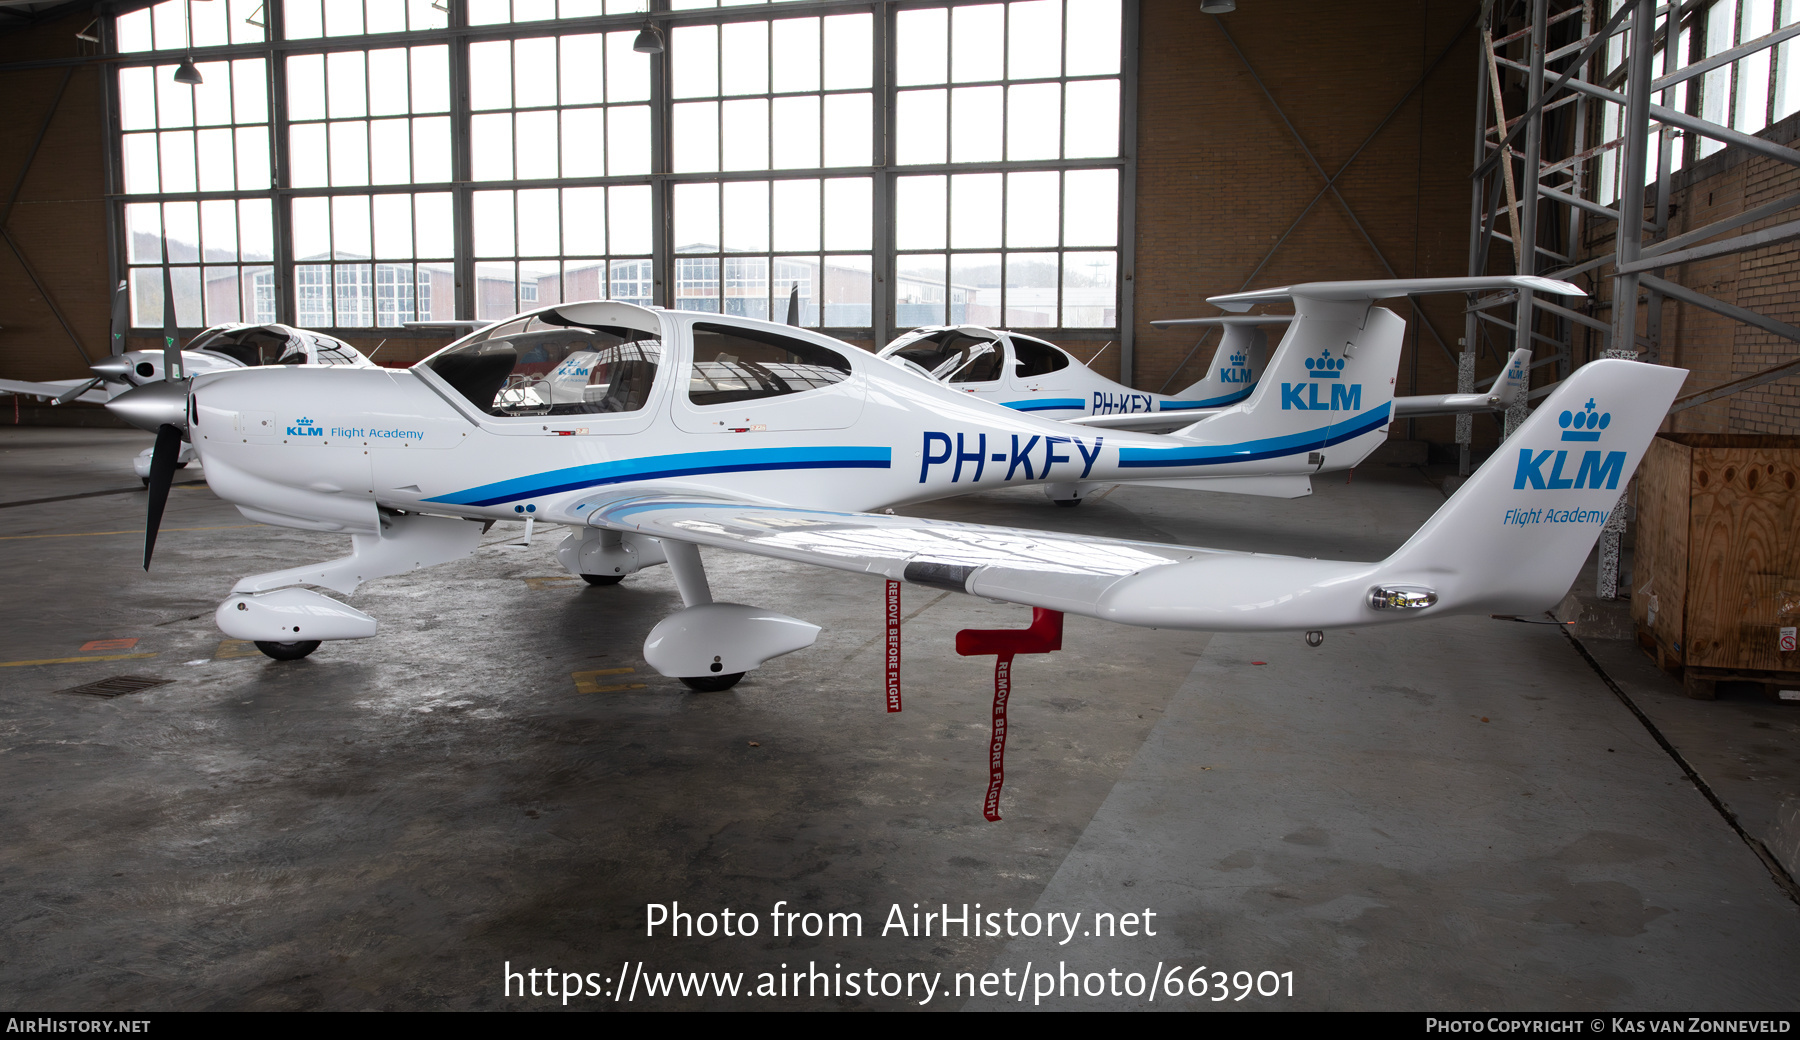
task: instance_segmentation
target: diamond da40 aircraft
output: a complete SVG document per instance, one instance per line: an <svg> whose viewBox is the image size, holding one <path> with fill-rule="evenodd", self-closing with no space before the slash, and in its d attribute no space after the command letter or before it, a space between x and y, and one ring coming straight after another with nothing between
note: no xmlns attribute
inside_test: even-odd
<svg viewBox="0 0 1800 1040"><path fill-rule="evenodd" d="M1331 379L1345 355L1398 353L1405 322L1374 301L1412 293L1519 287L1574 294L1572 285L1518 277L1311 283L1214 299L1224 306L1291 300L1296 315L1286 334L1316 366L1272 370L1245 401L1171 435L1085 430L978 400L816 333L755 320L593 301L544 307L475 332L408 370L337 368L243 369L142 386L107 406L157 435L145 551L147 568L182 438L203 457L212 490L254 521L351 535L350 556L242 578L215 612L220 629L282 659L306 656L323 641L374 636L376 619L307 585L349 594L362 582L468 556L488 520L530 518L574 529L557 553L564 566L598 586L666 561L685 607L657 624L643 647L649 665L698 689L724 689L769 659L811 645L819 627L772 611L712 600L698 547L707 545L1135 625L1214 631L1306 631L1466 613L1528 613L1562 598L1686 375L1678 369L1604 359L1577 369L1452 498L1388 559L1363 563L1275 556L895 516L882 510L981 488L1164 475L1238 480L1303 478L1330 455L1364 455L1387 435L1392 389ZM1303 401L1308 423L1296 433L1283 430Z"/></svg>

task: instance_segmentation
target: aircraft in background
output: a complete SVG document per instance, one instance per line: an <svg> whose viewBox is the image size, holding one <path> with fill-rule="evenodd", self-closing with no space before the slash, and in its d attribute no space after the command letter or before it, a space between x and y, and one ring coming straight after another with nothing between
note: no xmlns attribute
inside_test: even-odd
<svg viewBox="0 0 1800 1040"><path fill-rule="evenodd" d="M1259 326L1289 323L1292 315L1256 315L1195 320L1225 327L1225 334L1204 377L1173 395L1140 392L1099 374L1059 346L1023 333L972 325L922 327L902 335L880 350L876 355L965 392L1012 409L1058 419L1121 414L1176 413L1190 422L1204 414L1246 399L1264 371L1269 358L1268 337Z"/></svg>
<svg viewBox="0 0 1800 1040"><path fill-rule="evenodd" d="M643 649L650 666L699 690L726 689L771 658L812 645L818 626L764 609L713 601L698 546L727 549L1135 625L1215 631L1317 630L1464 613L1535 613L1563 597L1686 376L1682 370L1619 360L1597 360L1575 371L1406 544L1382 562L1362 563L1287 557L913 518L884 511L977 488L1133 477L1147 471L1179 476L1305 476L1325 453L1364 454L1385 439L1393 401L1373 386L1355 410L1324 411L1307 433L1267 439L1258 430L1289 393L1273 373L1243 402L1171 435L1079 430L905 373L821 334L753 319L593 301L547 306L477 331L406 371L336 367L216 372L134 388L107 407L157 436L144 553L148 568L181 441L190 439L207 465L210 488L259 523L351 535L350 556L242 578L214 615L222 631L282 660L308 656L324 641L373 637L377 619L305 585L352 593L362 582L467 557L491 521L528 518L573 529L556 553L564 567L595 585L610 585L654 563L669 564L685 607L655 625ZM1408 294L1519 288L1576 295L1575 286L1528 276L1306 284L1215 299L1225 306L1276 292L1295 306L1294 335L1317 337L1304 353L1398 355L1405 321L1374 301ZM584 352L589 376L578 401L551 385L557 369ZM1299 399L1349 399L1341 384L1325 380Z"/></svg>
<svg viewBox="0 0 1800 1040"><path fill-rule="evenodd" d="M1275 365L1287 340L1272 355L1263 326L1291 324L1294 315L1229 315L1202 318L1151 321L1153 327L1222 327L1223 334L1205 376L1173 396L1138 391L1100 375L1055 344L1017 332L971 325L922 327L896 339L876 355L906 369L1006 407L1089 427L1164 432L1176 430L1248 398L1265 372ZM1530 351L1514 351L1486 390L1477 393L1401 396L1393 400L1393 417L1408 418L1507 410L1525 391ZM1061 504L1078 504L1079 499L1057 499ZM1353 372L1341 372L1347 383Z"/></svg>
<svg viewBox="0 0 1800 1040"><path fill-rule="evenodd" d="M178 351L180 370L189 377L248 367L303 365L372 368L375 364L354 347L327 334L274 323L224 323L204 329ZM127 285L121 281L115 290L110 355L89 365L95 375L89 378L38 382L0 379L0 393L30 396L59 405L77 401L102 404L136 387L164 380L168 350L125 350ZM134 460L134 471L147 485L152 449L147 449ZM165 344L175 342L173 313L165 313ZM196 461L191 446L184 446L177 469Z"/></svg>

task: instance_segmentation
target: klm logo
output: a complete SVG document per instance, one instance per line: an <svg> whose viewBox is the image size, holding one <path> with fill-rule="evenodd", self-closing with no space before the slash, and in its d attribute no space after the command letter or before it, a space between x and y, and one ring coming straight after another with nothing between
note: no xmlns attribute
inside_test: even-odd
<svg viewBox="0 0 1800 1040"><path fill-rule="evenodd" d="M286 435L290 437L322 437L324 433L323 427L317 425L309 418L301 417L295 424L286 427Z"/></svg>
<svg viewBox="0 0 1800 1040"><path fill-rule="evenodd" d="M1572 476L1568 475L1570 449L1547 449L1540 452L1522 448L1515 473L1514 489L1599 489L1616 490L1622 475L1627 453L1623 451L1584 450ZM1595 400L1590 399L1582 412L1563 411L1558 418L1562 442L1597 442L1612 419L1610 413L1597 413Z"/></svg>
<svg viewBox="0 0 1800 1040"><path fill-rule="evenodd" d="M1247 367L1247 355L1240 352L1230 356L1229 361L1230 367L1220 369L1220 375L1222 383L1245 384L1252 382L1251 374Z"/></svg>
<svg viewBox="0 0 1800 1040"><path fill-rule="evenodd" d="M1321 352L1320 358L1307 358L1305 362L1309 376L1305 383L1282 383L1282 410L1361 410L1362 384L1329 383L1329 396L1321 400L1321 384L1317 380L1336 380L1341 378L1347 361L1342 358L1332 358L1328 350Z"/></svg>
<svg viewBox="0 0 1800 1040"><path fill-rule="evenodd" d="M1582 412L1563 411L1558 418L1559 426L1563 429L1561 441L1593 442L1599 440L1600 434L1610 423L1611 417L1610 413L1596 414L1596 405L1594 399L1590 398Z"/></svg>

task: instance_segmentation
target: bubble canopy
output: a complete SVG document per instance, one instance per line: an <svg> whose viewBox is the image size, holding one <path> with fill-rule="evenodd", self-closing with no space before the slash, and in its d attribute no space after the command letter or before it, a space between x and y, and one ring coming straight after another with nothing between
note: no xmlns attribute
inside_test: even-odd
<svg viewBox="0 0 1800 1040"><path fill-rule="evenodd" d="M662 359L660 321L654 313L635 306L609 302L587 302L543 309L483 329L421 362L482 411L497 417L530 417L639 411L644 407Z"/></svg>

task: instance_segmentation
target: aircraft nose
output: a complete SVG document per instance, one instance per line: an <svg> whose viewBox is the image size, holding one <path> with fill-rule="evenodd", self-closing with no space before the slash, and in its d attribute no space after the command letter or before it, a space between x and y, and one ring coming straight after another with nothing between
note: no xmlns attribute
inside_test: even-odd
<svg viewBox="0 0 1800 1040"><path fill-rule="evenodd" d="M114 414L135 426L153 432L166 425L182 430L187 429L188 385L186 381L172 383L161 381L132 389L111 399L104 406Z"/></svg>

